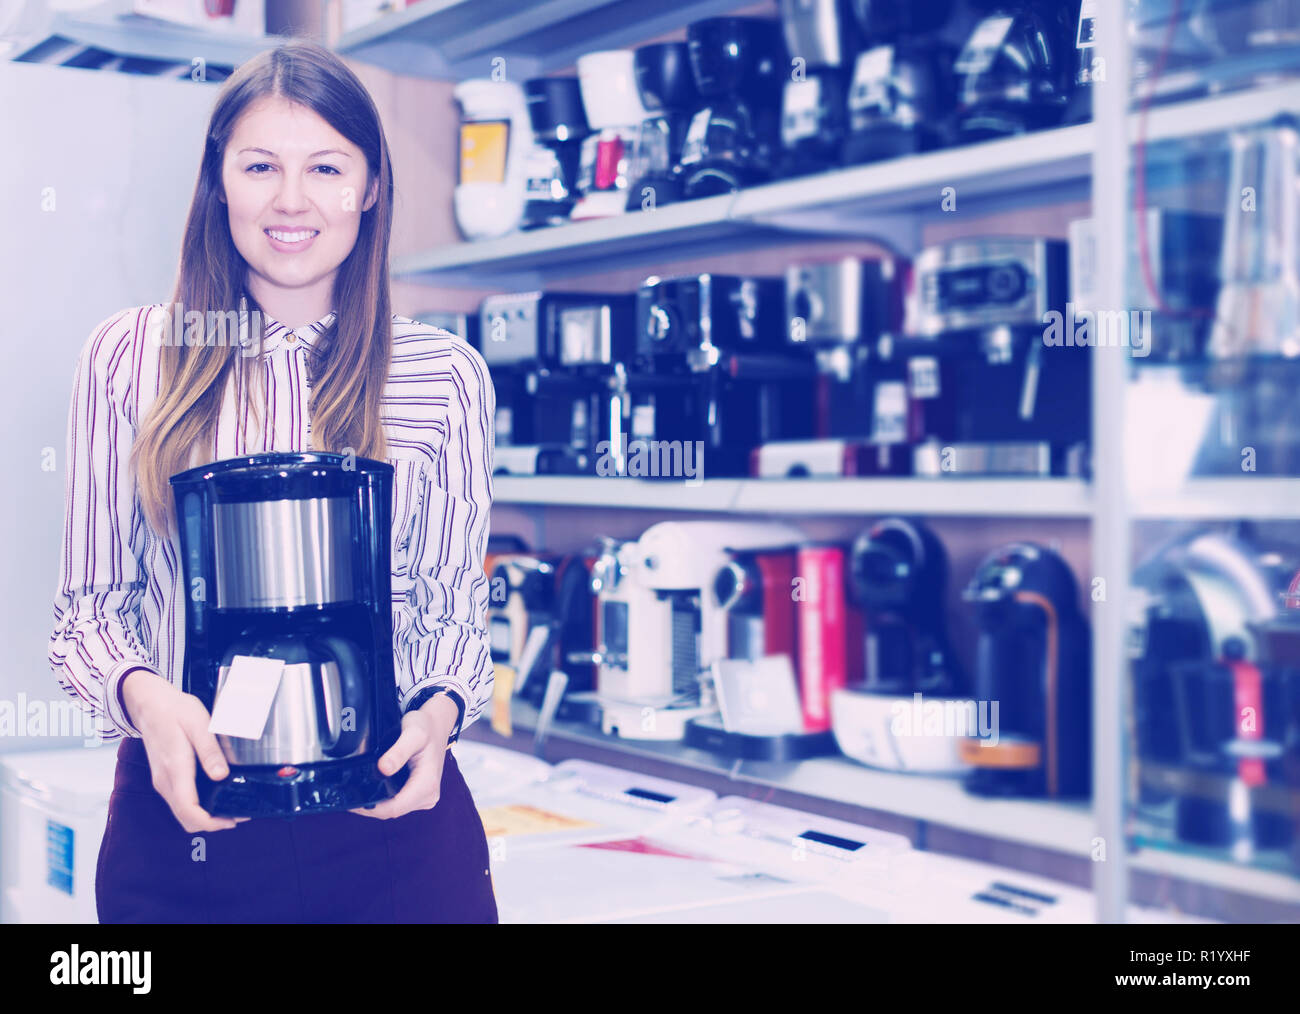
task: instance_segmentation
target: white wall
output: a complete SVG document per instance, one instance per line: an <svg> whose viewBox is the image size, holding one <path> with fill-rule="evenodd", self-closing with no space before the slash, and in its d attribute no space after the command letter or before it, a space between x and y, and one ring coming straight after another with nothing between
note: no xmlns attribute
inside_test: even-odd
<svg viewBox="0 0 1300 1014"><path fill-rule="evenodd" d="M68 408L77 354L97 322L125 307L169 300L176 271L181 233L195 183L207 119L219 86L0 61L0 347L0 450L0 702L65 699L49 668L46 654L58 573L65 475L63 462ZM0 735L0 751L72 745L72 740ZM42 471L42 455L46 447L55 448L55 471ZM54 211L41 210L45 188L53 188Z"/></svg>

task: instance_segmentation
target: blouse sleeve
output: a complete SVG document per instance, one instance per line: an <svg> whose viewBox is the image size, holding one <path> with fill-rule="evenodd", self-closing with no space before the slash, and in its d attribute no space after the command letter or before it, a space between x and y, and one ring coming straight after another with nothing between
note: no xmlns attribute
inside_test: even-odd
<svg viewBox="0 0 1300 1014"><path fill-rule="evenodd" d="M483 570L493 493L492 464L494 446L495 395L486 364L478 352L463 341L447 342L445 337L440 344L449 354L438 364L447 400L443 449L432 476L423 485L423 497L409 543L408 564L413 584L406 601L395 606L407 614L399 626L403 632L398 651L399 698L404 712L428 691L445 692L457 703L460 717L449 739L453 742L481 714L493 696L493 667L487 630L488 580Z"/></svg>
<svg viewBox="0 0 1300 1014"><path fill-rule="evenodd" d="M139 634L139 604L146 586L143 558L145 522L127 464L135 429L129 414L137 335L149 310L137 307L105 320L93 331L78 358L68 418L64 526L60 575L54 602L54 626L47 653L59 685L96 719L100 737L106 740L141 735L128 717L119 695L121 679L137 667L157 672Z"/></svg>

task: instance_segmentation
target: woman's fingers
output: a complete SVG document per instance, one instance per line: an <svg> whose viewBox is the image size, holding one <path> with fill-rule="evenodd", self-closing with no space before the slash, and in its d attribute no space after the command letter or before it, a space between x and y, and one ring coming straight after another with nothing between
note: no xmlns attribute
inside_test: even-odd
<svg viewBox="0 0 1300 1014"><path fill-rule="evenodd" d="M428 745L429 737L422 723L416 722L405 722L398 738L392 747L382 755L378 763L380 772L386 776L390 776L400 769L416 754Z"/></svg>

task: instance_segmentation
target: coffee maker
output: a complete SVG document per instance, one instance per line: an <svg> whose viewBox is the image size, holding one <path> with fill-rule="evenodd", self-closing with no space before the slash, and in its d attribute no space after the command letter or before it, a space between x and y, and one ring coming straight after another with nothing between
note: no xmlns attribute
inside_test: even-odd
<svg viewBox="0 0 1300 1014"><path fill-rule="evenodd" d="M781 132L783 151L780 174L785 177L825 170L838 164L848 124L847 107L848 80L860 42L849 0L781 0L781 16L787 50L795 67L783 90Z"/></svg>
<svg viewBox="0 0 1300 1014"><path fill-rule="evenodd" d="M786 337L790 353L810 357L815 371L811 379L814 400L813 439L767 442L754 451L752 475L768 478L888 474L911 474L911 444L922 438L920 404L910 399L904 369L881 355L882 339L900 330L907 263L893 258L867 259L847 257L833 261L798 263L788 266L785 283Z"/></svg>
<svg viewBox="0 0 1300 1014"><path fill-rule="evenodd" d="M628 191L627 210L649 209L682 199L681 154L690 120L700 100L691 70L688 45L683 42L664 42L641 46L634 51L634 68L639 97L649 117L641 123L632 153L630 176L636 183Z"/></svg>
<svg viewBox="0 0 1300 1014"><path fill-rule="evenodd" d="M1251 470L1259 474L1300 476L1300 408L1294 395L1300 382L1300 121L1288 116L1231 134L1231 164L1227 193L1217 309L1209 337L1203 387L1216 397L1215 412L1194 468L1197 474L1240 474L1244 467L1243 448L1252 448Z"/></svg>
<svg viewBox="0 0 1300 1014"><path fill-rule="evenodd" d="M526 200L522 228L527 229L558 224L568 221L576 199L582 143L591 132L585 116L579 82L575 76L560 76L529 79L524 84L528 113L535 140L527 164Z"/></svg>
<svg viewBox="0 0 1300 1014"><path fill-rule="evenodd" d="M1133 577L1131 647L1138 769L1137 812L1155 837L1226 849L1238 860L1250 860L1258 850L1285 847L1292 839L1294 818L1285 802L1283 756L1294 744L1300 653L1300 627L1294 614L1283 608L1287 574L1282 552L1262 546L1248 531L1199 530L1164 543L1138 568Z"/></svg>
<svg viewBox="0 0 1300 1014"><path fill-rule="evenodd" d="M707 476L743 476L749 473L751 449L765 441L810 436L812 401L811 368L785 354L781 279L704 274L671 278L650 277L637 292L636 363L627 375L628 434L639 445L698 447Z"/></svg>
<svg viewBox="0 0 1300 1014"><path fill-rule="evenodd" d="M688 199L730 192L772 178L780 152L780 113L782 90L789 66L779 21L753 17L715 17L692 22L686 30L692 70L703 104L693 115L683 146L681 161L684 195Z"/></svg>
<svg viewBox="0 0 1300 1014"><path fill-rule="evenodd" d="M649 115L641 101L636 81L633 50L619 49L588 53L578 57L577 66L586 119L593 132L582 143L578 187L581 196L571 214L571 219L578 220L619 215L626 210L636 181L632 175L632 154L641 126Z"/></svg>
<svg viewBox="0 0 1300 1014"><path fill-rule="evenodd" d="M1065 320L1067 245L1059 240L1028 238L966 239L924 250L914 262L913 290L908 302L907 341L899 343L908 364L911 397L928 402L924 410L927 440L913 450L913 468L921 475L1084 475L1090 437L1091 375L1087 345L1075 341L1070 321ZM1049 322L1058 320L1054 335Z"/></svg>
<svg viewBox="0 0 1300 1014"><path fill-rule="evenodd" d="M1074 88L1075 65L1073 40L1077 26L1078 6L1056 0L980 0L984 15L971 32L953 66L958 79L955 137L959 144L1029 132L1057 125L1064 115Z"/></svg>
<svg viewBox="0 0 1300 1014"><path fill-rule="evenodd" d="M979 631L973 689L975 701L999 708L980 735L964 740L962 756L972 768L963 784L970 793L987 796L1086 797L1090 792L1091 643L1087 622L1079 608L1077 584L1067 564L1057 553L1033 543L1013 543L995 550L980 565L962 597L971 605Z"/></svg>
<svg viewBox="0 0 1300 1014"><path fill-rule="evenodd" d="M523 90L514 82L483 79L473 79L457 83L453 94L461 109L459 176L453 197L455 217L461 232L469 240L496 238L515 230L522 222L527 186L528 160L533 147L533 139Z"/></svg>
<svg viewBox="0 0 1300 1014"><path fill-rule="evenodd" d="M260 453L206 464L171 476L186 589L184 688L214 714L264 694L263 680L276 682L259 734L217 735L230 774L214 782L199 768L196 776L199 805L215 816L287 816L367 806L396 794L407 777L406 769L384 777L376 763L398 738L400 722L392 648L390 553L393 469L390 464L332 453Z"/></svg>
<svg viewBox="0 0 1300 1014"><path fill-rule="evenodd" d="M948 122L955 100L954 62L957 51L943 32L952 15L953 0L915 0L907 5L883 0L853 0L854 16L865 40L854 64L848 94L849 129L841 157L846 164L866 163L938 148L950 143Z"/></svg>
<svg viewBox="0 0 1300 1014"><path fill-rule="evenodd" d="M661 522L646 530L638 540L620 542L605 538L598 562L593 569L593 586L600 600L595 659L598 665L597 690L602 710L602 730L625 738L681 740L688 720L712 714L718 709L709 676L711 664L727 657L726 615L713 593L714 579L734 550L788 546L802 538L797 530L774 522Z"/></svg>

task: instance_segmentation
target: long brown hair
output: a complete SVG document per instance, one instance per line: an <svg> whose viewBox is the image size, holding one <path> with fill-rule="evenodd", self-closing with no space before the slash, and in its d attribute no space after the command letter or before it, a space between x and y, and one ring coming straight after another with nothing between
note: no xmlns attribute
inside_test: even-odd
<svg viewBox="0 0 1300 1014"><path fill-rule="evenodd" d="M184 233L177 282L172 299L187 315L198 310L203 320L232 319L243 298L251 311L258 309L246 286L248 266L233 242L223 197L222 168L226 146L243 111L262 96L279 96L314 111L364 153L368 168L364 198L377 180L377 201L362 214L355 246L338 270L334 286L335 322L313 345L308 359L312 450L347 451L382 460L388 453L379 410L391 363L392 345L391 301L388 271L394 185L387 143L376 107L361 82L336 55L315 43L296 40L251 58L223 83L209 122L200 170ZM248 360L256 372L266 369L261 356L246 357L238 347L202 343L164 343L159 347L159 396L141 423L130 456L145 517L160 534L175 529L169 477L187 468L207 463L207 454L231 377ZM264 384L244 381L235 390L262 390ZM250 335L260 350L262 333ZM261 313L252 313L252 320L262 324Z"/></svg>

